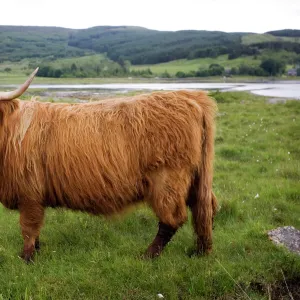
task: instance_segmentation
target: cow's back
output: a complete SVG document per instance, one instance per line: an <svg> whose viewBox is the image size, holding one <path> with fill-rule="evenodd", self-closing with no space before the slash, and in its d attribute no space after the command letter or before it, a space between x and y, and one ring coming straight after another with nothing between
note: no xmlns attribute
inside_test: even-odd
<svg viewBox="0 0 300 300"><path fill-rule="evenodd" d="M88 210L95 213L110 213L122 208L139 194L146 173L156 168L165 167L173 168L187 165L191 167L199 165L201 146L202 109L194 100L196 94L187 92L170 92L168 93L156 93L128 98L114 99L93 103L73 105L67 104L35 103L36 107L29 127L22 146L29 151L24 158L26 165L30 165L30 152L33 156L32 163L37 165L32 169L40 170L30 175L36 177L29 180L37 182L44 189L38 192L43 195L48 206L64 206L77 209Z"/></svg>

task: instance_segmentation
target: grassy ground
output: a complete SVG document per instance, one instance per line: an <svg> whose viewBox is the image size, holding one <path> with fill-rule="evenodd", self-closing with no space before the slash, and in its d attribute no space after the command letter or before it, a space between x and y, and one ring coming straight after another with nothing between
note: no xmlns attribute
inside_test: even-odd
<svg viewBox="0 0 300 300"><path fill-rule="evenodd" d="M265 42L282 41L294 42L299 43L300 41L299 37L282 37L274 36L270 34L265 34L267 33L263 34L252 34L244 35L242 38L242 43L248 45L252 44Z"/></svg>
<svg viewBox="0 0 300 300"><path fill-rule="evenodd" d="M215 58L202 58L190 60L184 59L177 60L165 63L158 64L152 65L146 65L132 66L132 70L141 70L145 69L150 68L153 73L157 74L161 74L166 71L168 71L170 75L175 75L179 71L186 72L193 71L197 71L199 68L204 69L208 69L211 64L218 64L226 68L238 67L241 64L246 64L256 66L262 62L259 60L257 60L250 56L248 57L243 57L235 59L228 60L228 55L222 55Z"/></svg>
<svg viewBox="0 0 300 300"><path fill-rule="evenodd" d="M71 66L74 62L78 68L84 65L89 64L93 64L97 63L106 59L104 55L100 54L93 55L88 55L80 57L65 58L55 59L51 58L47 59L34 58L28 59L24 59L20 61L16 62L5 61L0 63L0 69L2 72L6 68L11 68L11 75L19 74L23 74L24 72L28 72L28 65L37 66L35 67L45 64L55 68L62 68L67 66Z"/></svg>
<svg viewBox="0 0 300 300"><path fill-rule="evenodd" d="M125 216L111 220L79 213L49 209L41 235L42 247L33 265L26 265L18 256L22 243L18 225L18 214L0 207L0 299L158 299L159 292L167 299L281 299L282 294L289 299L287 285L294 298L300 297L300 257L272 244L267 238L267 231L279 226L290 225L300 229L300 101L292 101L282 104L268 104L265 98L242 92L234 93L215 93L219 108L217 120L215 174L214 186L221 208L215 220L214 239L214 251L210 256L189 258L187 254L193 245L194 236L190 222L183 226L160 258L154 261L141 260L140 256L156 233L156 220L151 211L144 207L128 212Z"/></svg>
<svg viewBox="0 0 300 300"><path fill-rule="evenodd" d="M52 67L59 68L72 65L74 63L75 63L77 67L85 66L86 64L90 64L90 65L98 63L106 59L105 55L101 54L96 54L94 55L89 55L81 57L69 58L58 59L54 61L50 64Z"/></svg>

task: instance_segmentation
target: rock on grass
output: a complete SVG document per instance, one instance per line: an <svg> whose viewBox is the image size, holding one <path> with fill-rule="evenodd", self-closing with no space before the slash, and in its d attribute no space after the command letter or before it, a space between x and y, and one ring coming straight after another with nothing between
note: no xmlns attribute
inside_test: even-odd
<svg viewBox="0 0 300 300"><path fill-rule="evenodd" d="M286 226L284 227L280 227L276 229L269 231L268 234L269 237L275 244L279 245L283 245L289 249L291 251L296 253L300 255L300 231L291 226Z"/></svg>

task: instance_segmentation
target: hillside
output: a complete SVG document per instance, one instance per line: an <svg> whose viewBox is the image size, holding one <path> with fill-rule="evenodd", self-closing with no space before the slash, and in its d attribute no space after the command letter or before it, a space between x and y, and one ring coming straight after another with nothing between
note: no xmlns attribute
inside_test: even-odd
<svg viewBox="0 0 300 300"><path fill-rule="evenodd" d="M223 74L227 68L236 68L235 74L264 76L275 72L263 72L259 66L262 60L269 58L280 59L278 70L281 74L287 66L296 67L300 64L300 30L280 30L264 34L244 33L229 33L217 31L203 31L189 30L172 32L152 30L140 27L128 26L102 26L79 30L55 27L7 26L0 26L0 70L15 70L9 62L14 62L26 68L31 69L36 65L42 66L38 76L53 77L92 77L127 76L132 70L132 76L144 76L161 75L155 71L175 65L195 65L188 74L180 74L185 77L196 76L204 77ZM172 70L164 69L174 75L178 72L185 71L176 67ZM212 70L206 69L214 64L218 64L221 59L221 64ZM86 57L83 64L76 63L80 57ZM211 64L198 65L198 62L206 62ZM101 59L97 60L95 55L100 55ZM70 59L63 63L60 59ZM238 69L242 65L243 71ZM245 63L249 65L244 69ZM159 66L153 68L153 64ZM203 72L197 72L200 68Z"/></svg>
<svg viewBox="0 0 300 300"><path fill-rule="evenodd" d="M13 26L0 26L0 60L18 61L24 58L37 57L51 57L56 58L80 56L95 53L106 53L109 58L115 61L122 59L128 60L133 64L147 64L160 63L185 58L214 57L224 54L229 54L238 49L253 55L254 49L258 44L269 42L264 48L268 48L273 43L284 42L295 47L299 46L300 38L300 30L283 30L271 32L264 34L240 33L229 33L217 31L205 31L189 30L172 32L152 30L140 27L128 26L102 26L79 30L55 27Z"/></svg>
<svg viewBox="0 0 300 300"><path fill-rule="evenodd" d="M126 60L130 60L132 64L149 64L165 62L188 57L193 55L193 53L199 49L215 49L219 55L228 52L229 47L240 44L242 33L228 33L213 31L179 31L175 32L151 30L138 27L96 27L82 31L78 31L70 36L69 45L83 49L90 49L101 53L105 52L110 59L115 60L122 58Z"/></svg>
<svg viewBox="0 0 300 300"><path fill-rule="evenodd" d="M130 60L132 64L144 64L165 62L190 56L199 49L211 51L213 49L216 54L223 54L228 53L228 49L241 43L241 39L242 33L233 33L202 31L179 31L175 32L151 30L146 28L127 26L100 26L87 29L77 30L54 27L33 27L11 26L0 26L0 60L4 60L17 61L23 58L36 57L45 57L52 56L56 58L78 56L82 56L87 52L106 53L109 58L116 61L120 58Z"/></svg>
<svg viewBox="0 0 300 300"><path fill-rule="evenodd" d="M0 61L18 61L24 58L28 58L47 57L51 56L56 58L61 57L81 56L85 54L85 51L68 45L69 35L72 30L55 27L42 27L20 26L0 26Z"/></svg>

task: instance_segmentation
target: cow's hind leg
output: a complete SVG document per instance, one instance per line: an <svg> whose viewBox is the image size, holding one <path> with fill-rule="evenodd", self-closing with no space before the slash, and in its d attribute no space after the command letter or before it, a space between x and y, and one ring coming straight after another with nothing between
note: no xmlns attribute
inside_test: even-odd
<svg viewBox="0 0 300 300"><path fill-rule="evenodd" d="M24 246L22 251L21 256L26 262L32 261L35 249L39 250L39 235L43 222L44 212L44 208L35 203L31 206L28 202L26 205L20 205L20 222L22 234L24 241Z"/></svg>
<svg viewBox="0 0 300 300"><path fill-rule="evenodd" d="M196 176L190 190L187 203L191 210L193 219L193 224L194 228L197 238L197 248L195 252L190 254L209 254L212 249L212 240L213 220L218 208L217 200L213 192L206 197L200 194L199 187L200 177Z"/></svg>
<svg viewBox="0 0 300 300"><path fill-rule="evenodd" d="M184 170L180 170L162 169L164 170L153 172L149 177L149 192L148 201L157 216L159 220L159 225L158 232L155 238L148 248L144 256L146 257L153 258L157 258L176 232L187 220L187 213L186 200L188 191L190 184L190 172Z"/></svg>
<svg viewBox="0 0 300 300"><path fill-rule="evenodd" d="M35 250L38 251L40 250L40 242L39 237L38 235L35 241Z"/></svg>

